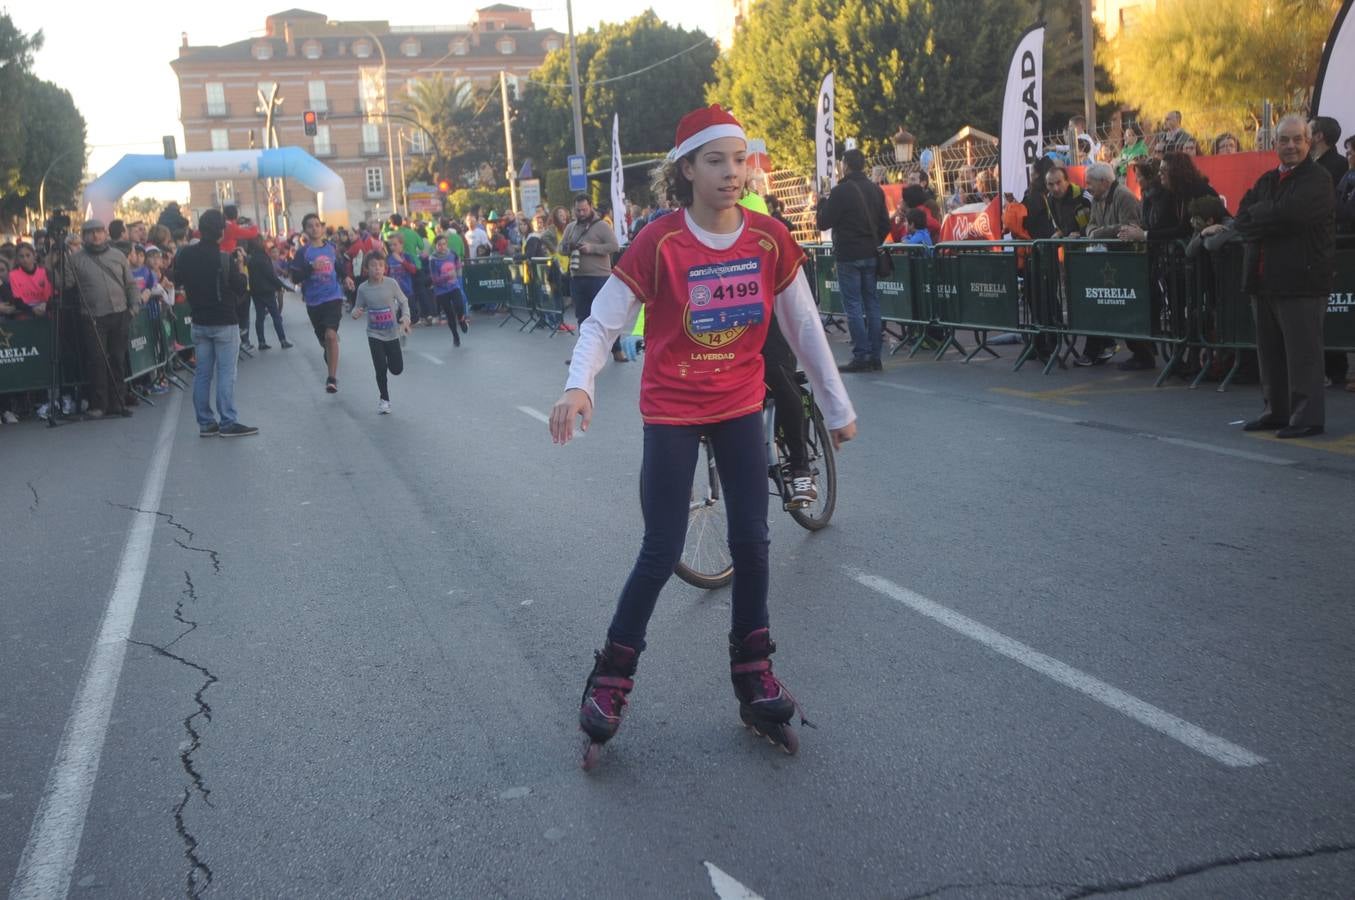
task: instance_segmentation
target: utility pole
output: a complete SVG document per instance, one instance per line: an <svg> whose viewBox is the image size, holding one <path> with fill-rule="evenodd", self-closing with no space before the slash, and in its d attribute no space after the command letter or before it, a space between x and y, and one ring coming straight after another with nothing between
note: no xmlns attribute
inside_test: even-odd
<svg viewBox="0 0 1355 900"><path fill-rule="evenodd" d="M575 154L581 156L585 154L581 113L581 106L577 58L572 13L572 0L566 0L567 12L570 71L575 147Z"/></svg>
<svg viewBox="0 0 1355 900"><path fill-rule="evenodd" d="M510 203L514 217L518 212L517 174L515 165L511 129L511 118L507 87L506 72L501 69L500 80L502 107L507 159L507 176L510 188Z"/></svg>
<svg viewBox="0 0 1355 900"><path fill-rule="evenodd" d="M1096 107L1095 100L1093 38L1094 33L1092 17L1091 0L1081 0L1084 104L1084 113L1087 124L1087 133L1094 141L1096 133ZM1073 139L1076 145L1076 135Z"/></svg>

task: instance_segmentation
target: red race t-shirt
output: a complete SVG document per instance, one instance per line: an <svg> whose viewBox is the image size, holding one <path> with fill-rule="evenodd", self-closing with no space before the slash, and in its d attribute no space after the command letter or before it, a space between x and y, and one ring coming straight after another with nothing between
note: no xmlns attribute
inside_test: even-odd
<svg viewBox="0 0 1355 900"><path fill-rule="evenodd" d="M762 409L765 392L762 352L776 294L791 285L805 256L783 225L774 218L744 209L744 231L730 248L716 251L702 244L689 229L683 212L663 217L642 229L613 270L645 306L645 356L640 399L641 415L646 424L703 424L724 421Z"/></svg>

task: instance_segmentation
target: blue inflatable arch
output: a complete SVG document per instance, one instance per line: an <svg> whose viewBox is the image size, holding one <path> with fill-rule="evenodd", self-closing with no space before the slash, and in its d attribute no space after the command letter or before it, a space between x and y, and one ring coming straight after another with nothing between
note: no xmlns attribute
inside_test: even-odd
<svg viewBox="0 0 1355 900"><path fill-rule="evenodd" d="M292 178L317 193L317 210L328 225L348 225L348 212L346 192L342 179L331 169L298 146L258 150L187 152L172 160L156 155L127 155L84 189L82 206L85 216L108 221L114 218L115 203L132 187L141 182L283 178Z"/></svg>

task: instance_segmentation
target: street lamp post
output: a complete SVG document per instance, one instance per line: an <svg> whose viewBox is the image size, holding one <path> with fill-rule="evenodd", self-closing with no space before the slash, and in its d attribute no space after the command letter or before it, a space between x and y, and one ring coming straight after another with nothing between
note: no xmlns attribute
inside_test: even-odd
<svg viewBox="0 0 1355 900"><path fill-rule="evenodd" d="M916 139L911 133L907 132L904 127L900 126L899 131L894 134L892 138L894 149L894 155L896 163L903 165L912 161Z"/></svg>
<svg viewBox="0 0 1355 900"><path fill-rule="evenodd" d="M392 141L392 129L389 115L390 99L388 62L384 47L376 35L364 26L358 25L359 29L370 37L378 50L382 61L383 93L384 106L382 113L386 120L388 162L391 186L392 208L396 207L394 148Z"/></svg>

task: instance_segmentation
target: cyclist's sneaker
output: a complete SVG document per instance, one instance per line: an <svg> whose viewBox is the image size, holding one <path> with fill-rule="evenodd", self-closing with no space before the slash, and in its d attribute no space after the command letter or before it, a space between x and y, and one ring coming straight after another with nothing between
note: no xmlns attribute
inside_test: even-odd
<svg viewBox="0 0 1355 900"><path fill-rule="evenodd" d="M791 503L797 503L808 504L817 501L818 497L817 490L812 472L807 469L798 469L792 471L790 479Z"/></svg>
<svg viewBox="0 0 1355 900"><path fill-rule="evenodd" d="M389 414L391 411L391 402L387 399L380 399L378 405L378 414Z"/></svg>

